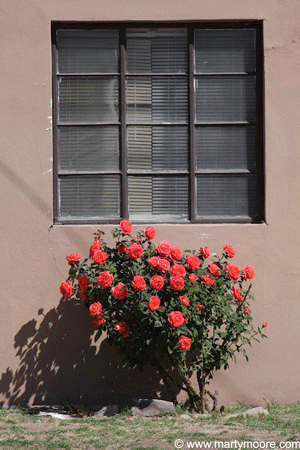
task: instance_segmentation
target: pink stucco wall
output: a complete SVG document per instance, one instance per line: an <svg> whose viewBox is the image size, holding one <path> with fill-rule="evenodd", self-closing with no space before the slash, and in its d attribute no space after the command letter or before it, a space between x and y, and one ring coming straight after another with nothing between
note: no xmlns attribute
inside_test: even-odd
<svg viewBox="0 0 300 450"><path fill-rule="evenodd" d="M159 20L163 21L264 19L266 223L235 225L157 225L157 241L165 238L185 249L207 244L218 253L227 242L233 245L237 253L236 264L251 264L257 273L252 287L256 297L253 313L256 325L267 321L269 338L249 351L249 364L240 357L237 367L233 364L229 371L217 373L212 385L219 389L221 403L233 404L237 401L258 404L268 401L291 402L300 401L299 358L300 324L300 267L299 260L300 238L300 160L299 156L300 130L300 15L299 0L119 0L2 0L0 4L0 93L1 129L0 188L1 203L0 244L1 301L0 306L0 401L7 403L48 402L56 403L66 399L99 402L124 400L127 396L166 395L154 372L149 369L143 374L130 371L123 365L116 352L104 342L100 345L95 333L90 341L90 333L93 329L84 313L68 303L60 304L59 284L66 278L68 270L65 255L71 252L86 254L97 226L52 225L52 156L53 152L51 120L51 21ZM109 233L110 226L100 226Z"/></svg>

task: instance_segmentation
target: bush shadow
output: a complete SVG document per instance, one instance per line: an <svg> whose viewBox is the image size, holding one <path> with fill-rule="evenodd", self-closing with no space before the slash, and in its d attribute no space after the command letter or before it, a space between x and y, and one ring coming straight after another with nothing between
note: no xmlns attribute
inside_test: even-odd
<svg viewBox="0 0 300 450"><path fill-rule="evenodd" d="M166 400L171 400L170 396L159 375L155 368L149 365L141 372L136 368L130 368L128 364L123 362L116 348L110 345L91 322L88 311L79 301L61 299L59 305L45 314L41 308L38 312L37 317L24 324L15 336L14 346L19 364L15 371L9 367L2 375L0 381L0 392L4 401L1 405L24 407L34 405L60 405L66 403L92 408L103 405L116 404L120 406L131 403L134 398L160 398Z"/></svg>

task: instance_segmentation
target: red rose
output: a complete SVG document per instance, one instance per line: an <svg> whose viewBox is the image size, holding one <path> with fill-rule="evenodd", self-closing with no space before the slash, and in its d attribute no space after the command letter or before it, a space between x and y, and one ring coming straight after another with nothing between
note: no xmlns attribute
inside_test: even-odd
<svg viewBox="0 0 300 450"><path fill-rule="evenodd" d="M200 304L196 304L196 308L200 310L203 310L204 309L204 305Z"/></svg>
<svg viewBox="0 0 300 450"><path fill-rule="evenodd" d="M250 311L248 307L247 306L244 310L244 313L245 315L249 314Z"/></svg>
<svg viewBox="0 0 300 450"><path fill-rule="evenodd" d="M145 289L146 285L145 279L141 275L138 275L134 276L131 282L131 283L136 291L140 291Z"/></svg>
<svg viewBox="0 0 300 450"><path fill-rule="evenodd" d="M151 311L154 311L158 309L160 305L160 299L158 297L154 296L151 296L147 305L147 309Z"/></svg>
<svg viewBox="0 0 300 450"><path fill-rule="evenodd" d="M213 276L219 276L220 274L218 265L212 262L210 262L208 266L208 269Z"/></svg>
<svg viewBox="0 0 300 450"><path fill-rule="evenodd" d="M198 278L194 273L191 273L188 278L189 278L190 283L191 282L194 282L199 279Z"/></svg>
<svg viewBox="0 0 300 450"><path fill-rule="evenodd" d="M60 291L63 296L63 297L68 298L66 297L71 297L72 294L74 289L69 281L65 282L62 282L60 287Z"/></svg>
<svg viewBox="0 0 300 450"><path fill-rule="evenodd" d="M108 256L104 251L100 250L95 250L92 257L95 263L100 265L105 263Z"/></svg>
<svg viewBox="0 0 300 450"><path fill-rule="evenodd" d="M155 228L151 226L148 226L144 232L145 234L145 236L147 240L151 240L155 238L156 234Z"/></svg>
<svg viewBox="0 0 300 450"><path fill-rule="evenodd" d="M235 252L234 248L230 245L225 245L223 249L230 258L233 258L235 254Z"/></svg>
<svg viewBox="0 0 300 450"><path fill-rule="evenodd" d="M200 249L201 255L203 259L207 259L210 255L210 252L208 247L206 246L202 246Z"/></svg>
<svg viewBox="0 0 300 450"><path fill-rule="evenodd" d="M112 282L114 279L113 275L109 272L107 271L106 271L99 273L97 280L97 284L98 284L103 288L107 288L111 286Z"/></svg>
<svg viewBox="0 0 300 450"><path fill-rule="evenodd" d="M230 291L233 297L235 298L237 302L241 302L243 299L243 295L241 293L241 289L235 286L230 290Z"/></svg>
<svg viewBox="0 0 300 450"><path fill-rule="evenodd" d="M171 247L170 257L174 260L178 261L179 260L180 260L182 256L182 252L181 251L178 247L174 246L175 247Z"/></svg>
<svg viewBox="0 0 300 450"><path fill-rule="evenodd" d="M250 266L245 266L243 267L244 279L245 281L249 279L253 279L255 277L255 273L254 269Z"/></svg>
<svg viewBox="0 0 300 450"><path fill-rule="evenodd" d="M118 245L116 246L117 250L119 250L121 254L122 254L126 253L127 249L125 245L121 244L122 245Z"/></svg>
<svg viewBox="0 0 300 450"><path fill-rule="evenodd" d="M184 306L188 306L190 302L190 301L186 295L181 296L179 297L180 301Z"/></svg>
<svg viewBox="0 0 300 450"><path fill-rule="evenodd" d="M158 256L155 256L151 257L148 261L149 265L154 268L157 268L160 261L160 258Z"/></svg>
<svg viewBox="0 0 300 450"><path fill-rule="evenodd" d="M201 262L199 258L196 256L192 254L189 254L186 259L186 263L187 267L191 270L197 270L200 266Z"/></svg>
<svg viewBox="0 0 300 450"><path fill-rule="evenodd" d="M93 321L93 322L96 326L100 326L105 324L106 320L106 319L102 317L103 318L95 318Z"/></svg>
<svg viewBox="0 0 300 450"><path fill-rule="evenodd" d="M266 322L265 323L264 322L262 326L265 327L269 324Z"/></svg>
<svg viewBox="0 0 300 450"><path fill-rule="evenodd" d="M135 259L141 257L143 253L143 248L140 244L134 243L127 249L127 253L130 258Z"/></svg>
<svg viewBox="0 0 300 450"><path fill-rule="evenodd" d="M90 314L90 316L97 316L103 314L102 305L100 302L96 302L92 304L91 304L89 308Z"/></svg>
<svg viewBox="0 0 300 450"><path fill-rule="evenodd" d="M120 223L120 229L122 230L123 234L123 235L127 235L131 234L132 230L132 227L130 222L125 219L123 219Z"/></svg>
<svg viewBox="0 0 300 450"><path fill-rule="evenodd" d="M82 300L85 301L87 300L87 295L81 292L79 293L81 294L79 294Z"/></svg>
<svg viewBox="0 0 300 450"><path fill-rule="evenodd" d="M228 271L228 275L230 279L235 281L239 279L240 275L240 269L236 266L229 263L226 266L226 270Z"/></svg>
<svg viewBox="0 0 300 450"><path fill-rule="evenodd" d="M87 276L85 275L78 278L78 285L79 285L82 292L85 292L86 290L89 286L89 280Z"/></svg>
<svg viewBox="0 0 300 450"><path fill-rule="evenodd" d="M201 279L204 284L213 286L215 282L215 280L214 280L209 276L211 275L203 275L201 278Z"/></svg>
<svg viewBox="0 0 300 450"><path fill-rule="evenodd" d="M82 259L80 254L76 253L72 253L72 254L67 255L66 258L68 262L69 266L70 265L73 263L80 261Z"/></svg>
<svg viewBox="0 0 300 450"><path fill-rule="evenodd" d="M91 257L93 257L93 255L96 250L100 250L101 245L102 247L102 242L101 242L97 239L96 238L93 242L93 243L90 248L90 251L89 252Z"/></svg>
<svg viewBox="0 0 300 450"><path fill-rule="evenodd" d="M157 275L152 277L149 282L151 288L157 290L163 289L162 288L164 284L164 278L161 276Z"/></svg>
<svg viewBox="0 0 300 450"><path fill-rule="evenodd" d="M169 324L174 328L178 327L183 324L185 320L183 317L182 313L179 311L174 311L169 314L168 319Z"/></svg>
<svg viewBox="0 0 300 450"><path fill-rule="evenodd" d="M165 272L170 269L170 264L168 260L160 258L158 263L157 268L158 270L164 273Z"/></svg>
<svg viewBox="0 0 300 450"><path fill-rule="evenodd" d="M176 276L172 276L174 277L171 277L169 281L170 281L170 288L173 290L178 291L183 289L184 285L184 279L182 277Z"/></svg>
<svg viewBox="0 0 300 450"><path fill-rule="evenodd" d="M191 345L191 339L183 335L182 334L179 338L179 345L181 350L183 351L189 349Z"/></svg>
<svg viewBox="0 0 300 450"><path fill-rule="evenodd" d="M128 291L128 290L123 283L119 282L116 286L111 289L111 292L114 298L121 300L127 297Z"/></svg>
<svg viewBox="0 0 300 450"><path fill-rule="evenodd" d="M114 326L114 330L118 331L120 333L118 334L123 334L123 337L129 337L129 332L128 334L129 328L129 326L124 322L123 321L116 323Z"/></svg>
<svg viewBox="0 0 300 450"><path fill-rule="evenodd" d="M170 271L173 276L177 276L184 277L186 275L186 271L183 265L179 264L175 264L171 267Z"/></svg>
<svg viewBox="0 0 300 450"><path fill-rule="evenodd" d="M165 257L169 255L171 251L171 247L170 243L166 241L163 241L159 243L160 244L155 246L155 250L160 254L158 255Z"/></svg>

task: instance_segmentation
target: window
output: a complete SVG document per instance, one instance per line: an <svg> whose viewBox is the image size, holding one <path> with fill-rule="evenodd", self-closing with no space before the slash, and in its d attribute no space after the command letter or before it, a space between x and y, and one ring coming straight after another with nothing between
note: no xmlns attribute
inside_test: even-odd
<svg viewBox="0 0 300 450"><path fill-rule="evenodd" d="M246 23L138 24L53 24L53 39L54 145L55 149L54 174L55 197L54 201L55 221L59 223L114 223L125 217L136 222L261 222L263 218L263 153L262 22L255 21Z"/></svg>

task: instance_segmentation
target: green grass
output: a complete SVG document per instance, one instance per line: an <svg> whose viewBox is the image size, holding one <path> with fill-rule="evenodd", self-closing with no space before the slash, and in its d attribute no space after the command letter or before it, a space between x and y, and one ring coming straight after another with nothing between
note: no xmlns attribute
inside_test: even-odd
<svg viewBox="0 0 300 450"><path fill-rule="evenodd" d="M177 414L173 416L168 415L157 417L130 417L130 410L112 418L90 418L67 420L60 420L45 416L30 415L28 411L15 409L9 410L0 410L0 449L11 450L76 450L80 449L89 450L174 450L174 440L179 439L185 441L229 441L236 440L240 442L247 441L300 441L300 403L291 405L267 404L269 414L265 416L251 417L241 416L225 420L223 416L233 413L242 413L248 408L244 405L234 408L227 408L224 414L215 413L209 418L202 418L191 415L191 420L180 419L179 415L187 411L182 408L177 410Z"/></svg>

